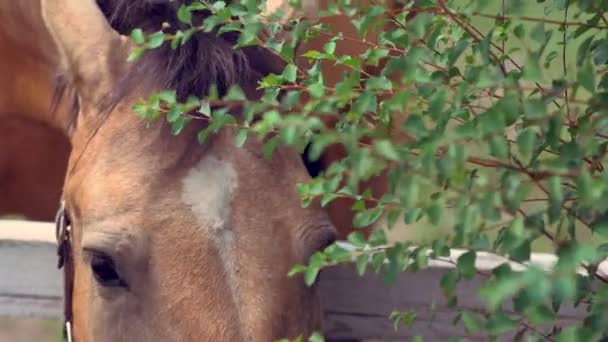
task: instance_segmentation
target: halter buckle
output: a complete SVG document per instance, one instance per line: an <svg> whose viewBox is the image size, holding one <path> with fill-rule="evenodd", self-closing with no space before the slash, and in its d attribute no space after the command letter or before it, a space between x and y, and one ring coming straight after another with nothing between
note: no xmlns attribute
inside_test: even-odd
<svg viewBox="0 0 608 342"><path fill-rule="evenodd" d="M72 331L71 322L66 320L64 329L65 338L65 342L73 342L72 337Z"/></svg>

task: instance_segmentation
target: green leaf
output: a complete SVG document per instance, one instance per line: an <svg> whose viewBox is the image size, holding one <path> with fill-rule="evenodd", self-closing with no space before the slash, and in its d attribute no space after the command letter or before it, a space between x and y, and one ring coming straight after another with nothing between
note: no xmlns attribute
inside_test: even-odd
<svg viewBox="0 0 608 342"><path fill-rule="evenodd" d="M452 66L456 63L464 51L469 47L470 43L468 40L461 40L456 43L456 44L454 48L449 50L448 61L448 65Z"/></svg>
<svg viewBox="0 0 608 342"><path fill-rule="evenodd" d="M544 45L548 38L545 29L544 24L543 22L539 22L535 24L530 33L530 37L540 45Z"/></svg>
<svg viewBox="0 0 608 342"><path fill-rule="evenodd" d="M246 141L248 136L249 130L244 128L240 128L237 132L235 138L235 145L240 148L244 145Z"/></svg>
<svg viewBox="0 0 608 342"><path fill-rule="evenodd" d="M591 227L592 231L598 234L603 237L608 237L608 214L604 214L602 215L598 215L598 217L593 220L589 225Z"/></svg>
<svg viewBox="0 0 608 342"><path fill-rule="evenodd" d="M314 267L311 265L306 269L305 274L305 281L306 285L311 286L315 283L317 277L320 271L320 267Z"/></svg>
<svg viewBox="0 0 608 342"><path fill-rule="evenodd" d="M207 128L200 131L197 136L197 140L199 144L203 144L206 140L211 132L211 130Z"/></svg>
<svg viewBox="0 0 608 342"><path fill-rule="evenodd" d="M339 198L340 197L336 194L330 193L325 193L327 194L323 194L321 201L321 206L324 207L325 207L331 202L337 198Z"/></svg>
<svg viewBox="0 0 608 342"><path fill-rule="evenodd" d="M490 148L490 154L496 157L501 158L507 158L509 154L509 149L508 144L505 138L501 136L500 136L495 135L491 137L489 146Z"/></svg>
<svg viewBox="0 0 608 342"><path fill-rule="evenodd" d="M167 121L171 123L175 122L181 115L182 114L181 110L179 106L174 106L169 112L167 115Z"/></svg>
<svg viewBox="0 0 608 342"><path fill-rule="evenodd" d="M326 53L332 55L334 54L336 47L336 42L332 40L325 44L323 48Z"/></svg>
<svg viewBox="0 0 608 342"><path fill-rule="evenodd" d="M489 318L486 323L486 329L492 334L503 334L511 330L516 327L517 321L511 318L503 312L499 311L492 314Z"/></svg>
<svg viewBox="0 0 608 342"><path fill-rule="evenodd" d="M544 101L540 99L531 99L524 102L524 106L525 114L528 118L536 119L537 118L543 118L546 114L546 105Z"/></svg>
<svg viewBox="0 0 608 342"><path fill-rule="evenodd" d="M468 333L474 333L472 334L479 332L483 327L483 320L475 313L467 311L463 311L461 315L461 319L465 327L465 328Z"/></svg>
<svg viewBox="0 0 608 342"><path fill-rule="evenodd" d="M310 259L308 267L304 273L304 281L308 286L312 286L315 282L319 273L326 262L325 257L322 252L315 252Z"/></svg>
<svg viewBox="0 0 608 342"><path fill-rule="evenodd" d="M218 0L220 1L214 1L212 5L212 8L214 12L218 12L222 10L226 7L226 3L224 1Z"/></svg>
<svg viewBox="0 0 608 342"><path fill-rule="evenodd" d="M576 294L576 280L575 276L564 276L560 277L553 282L553 286L554 296L552 304L554 305L554 310L557 311L562 303L573 298Z"/></svg>
<svg viewBox="0 0 608 342"><path fill-rule="evenodd" d="M325 340L323 336L319 333L317 332L315 332L310 336L309 341L310 342L325 342Z"/></svg>
<svg viewBox="0 0 608 342"><path fill-rule="evenodd" d="M420 182L416 176L412 175L412 176L405 177L400 185L401 189L400 199L403 204L406 208L413 208L418 200L420 189Z"/></svg>
<svg viewBox="0 0 608 342"><path fill-rule="evenodd" d="M380 208L374 208L362 211L356 213L353 219L353 224L355 228L361 228L366 227L374 223L382 216L383 212Z"/></svg>
<svg viewBox="0 0 608 342"><path fill-rule="evenodd" d="M167 91L163 91L158 94L160 100L165 102L170 105L175 104L177 100L176 99L176 91L174 90L165 90Z"/></svg>
<svg viewBox="0 0 608 342"><path fill-rule="evenodd" d="M131 34L131 38L134 43L138 45L144 44L145 42L145 37L143 32L144 31L139 28L135 28L137 29L132 30Z"/></svg>
<svg viewBox="0 0 608 342"><path fill-rule="evenodd" d="M359 276L363 276L365 273L367 266L369 262L369 255L367 254L362 254L356 257L356 266L357 272Z"/></svg>
<svg viewBox="0 0 608 342"><path fill-rule="evenodd" d="M365 237L362 232L358 231L353 231L355 232L350 233L347 238L348 242L352 243L355 247L364 247L366 244Z"/></svg>
<svg viewBox="0 0 608 342"><path fill-rule="evenodd" d="M445 273L442 277L440 281L440 285L445 295L450 296L455 293L457 283L458 283L460 277L457 269L453 269Z"/></svg>
<svg viewBox="0 0 608 342"><path fill-rule="evenodd" d="M393 89L391 80L384 76L380 76L378 77L374 77L370 78L366 81L365 86L367 90L379 91L382 90L389 91Z"/></svg>
<svg viewBox="0 0 608 342"><path fill-rule="evenodd" d="M291 82L295 82L297 78L297 69L296 65L292 64L288 64L283 72L282 76L286 81Z"/></svg>
<svg viewBox="0 0 608 342"><path fill-rule="evenodd" d="M587 331L581 327L575 326L567 326L560 331L556 336L554 340L557 342L574 342L589 341L590 337L588 331Z"/></svg>
<svg viewBox="0 0 608 342"><path fill-rule="evenodd" d="M183 4L178 8L177 15L179 21L182 23L190 25L192 24L192 13L190 9L187 5Z"/></svg>
<svg viewBox="0 0 608 342"><path fill-rule="evenodd" d="M514 29L513 31L516 37L520 39L523 39L525 35L525 30L523 25L522 24L518 24Z"/></svg>
<svg viewBox="0 0 608 342"><path fill-rule="evenodd" d="M377 152L383 157L389 160L395 161L399 160L399 155L397 151L391 142L387 140L379 140L374 143L374 147Z"/></svg>
<svg viewBox="0 0 608 342"><path fill-rule="evenodd" d="M209 101L205 100L203 100L202 102L201 100L200 106L198 110L199 113L206 117L210 117L211 115L211 109Z"/></svg>
<svg viewBox="0 0 608 342"><path fill-rule="evenodd" d="M578 68L577 73L577 81L587 90L591 92L595 92L595 71L590 58L587 58L581 67Z"/></svg>
<svg viewBox="0 0 608 342"><path fill-rule="evenodd" d="M462 276L466 279L470 279L474 277L476 273L475 263L476 257L476 251L469 251L459 256L457 263L457 268L461 276Z"/></svg>
<svg viewBox="0 0 608 342"><path fill-rule="evenodd" d="M297 134L298 132L296 127L294 126L287 126L281 130L280 135L283 142L288 145L293 145L297 138Z"/></svg>
<svg viewBox="0 0 608 342"><path fill-rule="evenodd" d="M407 224L411 224L417 221L423 217L423 210L420 208L413 208L411 209L406 211L404 215L404 223Z"/></svg>
<svg viewBox="0 0 608 342"><path fill-rule="evenodd" d="M128 56L127 61L128 62L133 62L139 60L143 54L146 50L145 48L136 48L138 49L134 49L132 53Z"/></svg>
<svg viewBox="0 0 608 342"><path fill-rule="evenodd" d="M559 176L553 176L548 179L549 201L549 207L548 214L550 223L554 223L558 221L562 210L562 203L564 199L564 196L562 188L561 179Z"/></svg>
<svg viewBox="0 0 608 342"><path fill-rule="evenodd" d="M325 87L323 83L318 82L310 85L307 88L308 91L313 98L319 98L323 96L325 92Z"/></svg>
<svg viewBox="0 0 608 342"><path fill-rule="evenodd" d="M319 51L315 50L309 50L307 51L300 56L307 58L308 59L317 59L324 54Z"/></svg>
<svg viewBox="0 0 608 342"><path fill-rule="evenodd" d="M390 230L394 226L399 218L401 211L396 209L393 209L388 211L387 216L386 223L387 221L387 226Z"/></svg>
<svg viewBox="0 0 608 342"><path fill-rule="evenodd" d="M238 102L247 100L247 97L239 86L235 85L230 87L227 94L224 99L228 101L234 101Z"/></svg>
<svg viewBox="0 0 608 342"><path fill-rule="evenodd" d="M159 32L152 33L152 34L148 36L149 40L148 43L148 47L153 48L157 48L161 46L164 42L165 40L165 35L163 32L159 31Z"/></svg>
<svg viewBox="0 0 608 342"><path fill-rule="evenodd" d="M551 322L555 319L555 314L547 307L543 305L537 306L529 307L525 310L525 314L528 319L532 324L536 325L540 325L545 324Z"/></svg>
<svg viewBox="0 0 608 342"><path fill-rule="evenodd" d="M432 202L426 209L426 212L429 222L434 225L438 225L441 219L442 211L443 210L442 205L436 202Z"/></svg>
<svg viewBox="0 0 608 342"><path fill-rule="evenodd" d="M585 41L581 43L577 51L576 62L577 67L579 67L583 64L585 60L589 58L589 48L593 40L594 36L593 35L588 37L587 37Z"/></svg>
<svg viewBox="0 0 608 342"><path fill-rule="evenodd" d="M593 179L589 173L585 171L579 174L577 178L576 183L577 189L580 196L580 202L584 205L592 205L593 201L596 199L594 195L594 186L593 188L594 183Z"/></svg>
<svg viewBox="0 0 608 342"><path fill-rule="evenodd" d="M531 245L530 241L525 241L508 250L508 253L510 258L515 261L522 262L530 260L531 250Z"/></svg>
<svg viewBox="0 0 608 342"><path fill-rule="evenodd" d="M175 136L179 135L182 132L186 125L190 120L189 118L182 116L178 116L174 121L172 125L171 133Z"/></svg>
<svg viewBox="0 0 608 342"><path fill-rule="evenodd" d="M527 128L520 132L517 138L517 143L519 151L522 156L524 160L528 161L531 157L534 150L536 139L536 134L533 129Z"/></svg>
<svg viewBox="0 0 608 342"><path fill-rule="evenodd" d="M417 314L413 312L404 312L394 311L389 315L389 319L393 321L393 327L395 331L398 331L399 327L399 325L403 325L407 327L411 326L415 321L417 317Z"/></svg>
<svg viewBox="0 0 608 342"><path fill-rule="evenodd" d="M279 138L278 136L274 136L268 141L264 144L263 149L263 155L266 160L270 159L279 142Z"/></svg>
<svg viewBox="0 0 608 342"><path fill-rule="evenodd" d="M292 277L298 274L303 273L307 270L307 267L303 265L295 265L289 270L288 275L290 277Z"/></svg>
<svg viewBox="0 0 608 342"><path fill-rule="evenodd" d="M495 310L508 298L515 294L520 288L520 286L524 285L519 278L511 274L503 276L496 280L484 283L479 291L479 296L485 300L490 310Z"/></svg>
<svg viewBox="0 0 608 342"><path fill-rule="evenodd" d="M542 71L538 57L530 55L526 63L523 67L523 79L527 81L534 82L543 82L543 75Z"/></svg>
<svg viewBox="0 0 608 342"><path fill-rule="evenodd" d="M429 27L433 20L433 16L429 13L425 12L421 12L416 15L409 23L410 28L417 39L418 38L422 38L427 31L428 33Z"/></svg>

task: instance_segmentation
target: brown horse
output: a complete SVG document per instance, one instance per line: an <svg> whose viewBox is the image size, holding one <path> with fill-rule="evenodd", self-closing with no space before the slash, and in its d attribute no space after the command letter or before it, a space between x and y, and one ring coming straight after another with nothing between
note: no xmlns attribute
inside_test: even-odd
<svg viewBox="0 0 608 342"><path fill-rule="evenodd" d="M202 94L211 83L240 84L250 98L257 98L256 81L268 71L259 69L254 56L233 50L230 43L211 35L201 35L171 57L169 48L149 54L133 66L126 64L131 42L112 29L93 0L50 0L40 3L36 1L0 2L3 22L2 40L15 53L1 63L7 70L3 85L16 90L4 99L2 116L15 122L10 134L16 137L38 125L44 140L35 146L16 146L14 150L47 148L57 162L56 175L63 173L65 157L70 150L62 193L72 222L73 289L73 335L75 341L171 341L242 340L263 341L308 334L320 327L319 305L315 288L309 288L300 280L285 276L295 263L304 263L313 252L333 241L335 232L325 212L317 205L302 209L294 184L310 179L304 164L296 151L279 147L270 161L262 157L261 144L252 138L241 149L234 145L234 131L227 127L200 147L195 136L204 123L195 123L178 137L172 136L166 123L148 127L130 111L137 98L170 85L189 93ZM52 98L52 84L46 79L57 64L64 68L67 89L53 114L46 109ZM23 197L40 195L34 191L54 190L49 197L56 196L61 182L56 178L42 189L34 189ZM48 170L38 164L36 177L47 177ZM1 211L24 211L24 207L5 207ZM21 159L16 155L6 155L8 162ZM187 84L184 71L195 77ZM65 139L56 137L59 131L69 140L69 149ZM51 212L38 212L43 219ZM45 141L57 141L54 147Z"/></svg>
<svg viewBox="0 0 608 342"><path fill-rule="evenodd" d="M165 341L234 340L269 341L276 338L305 335L320 327L319 305L315 288L307 288L300 279L286 278L287 271L293 264L306 262L310 255L333 241L335 232L325 212L317 205L302 209L293 185L310 179L305 166L297 152L280 147L269 161L261 156L261 144L251 138L241 149L234 146L234 131L228 127L201 146L196 145L196 132L205 123L194 123L178 137L171 136L168 125L161 123L148 127L130 111L134 102L150 92L170 87L178 88L178 95L204 93L212 83L240 85L251 99L259 97L255 84L263 75L281 69L261 50L234 51L229 41L210 35L199 35L177 53L167 48L147 54L135 65L126 64L126 57L132 48L124 34L135 26L153 30L168 17L163 2L99 1L100 7L92 0L0 0L0 43L3 48L0 66L0 134L0 214L20 212L33 219L50 220L63 191L72 226L72 247L74 267L73 334L75 341L120 341L161 340ZM348 201L337 202L330 209L332 221L340 223L343 237L349 230L351 214ZM52 76L60 65L66 86L57 103ZM330 23L344 26L347 32L353 32L346 18L327 18ZM353 53L364 46L339 44L339 53ZM330 84L339 80L339 69L326 71ZM336 149L323 159L326 164L344 152ZM381 176L373 188L382 190L384 181ZM323 38L304 48L321 46Z"/></svg>
<svg viewBox="0 0 608 342"><path fill-rule="evenodd" d="M56 115L51 116L49 111L53 92L50 76L55 67L56 58L51 39L41 21L40 5L32 1L21 1L17 2L4 1L0 3L0 44L2 51L0 58L0 215L18 213L35 220L51 220L57 208L70 148L69 139L62 133L65 129L66 111L58 111Z"/></svg>

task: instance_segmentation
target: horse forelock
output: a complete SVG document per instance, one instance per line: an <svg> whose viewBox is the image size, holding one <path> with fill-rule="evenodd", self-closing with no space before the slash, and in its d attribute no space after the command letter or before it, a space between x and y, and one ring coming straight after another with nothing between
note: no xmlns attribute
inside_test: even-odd
<svg viewBox="0 0 608 342"><path fill-rule="evenodd" d="M131 63L123 70L115 70L113 88L98 105L101 117L106 118L108 113L126 98L133 95L164 89L176 89L177 99L184 102L189 95L204 97L215 84L220 95L225 94L231 85L254 85L259 78L268 74L281 72L285 63L268 50L258 47L248 47L237 49L233 47L238 39L238 32L229 32L220 35L216 32L197 32L186 43L173 50L168 42L157 48L148 50L135 62ZM133 29L140 28L147 33L162 30L168 34L188 28L177 19L177 9L185 0L96 0L99 6L109 23L115 30L124 35L130 34ZM55 85L56 102L64 100L63 97L69 97L68 102L72 105L70 126L74 126L80 109L75 90L68 73L63 72L57 75ZM108 59L119 65L125 65L126 53L117 49L115 55ZM209 15L198 11L193 21L200 24ZM99 124L103 123L103 118L97 118Z"/></svg>
<svg viewBox="0 0 608 342"><path fill-rule="evenodd" d="M143 83L166 89L175 89L179 100L184 100L188 95L203 96L207 95L212 85L216 85L220 93L224 93L232 85L250 81L250 72L249 57L244 50L233 48L239 36L234 32L219 35L215 32L199 32L191 37L185 44L173 50L168 42L159 48L149 50L117 81L114 98L118 101L135 87ZM179 30L185 30L189 28L177 19L176 10L183 1L149 0L102 0L98 2L113 28L125 36L137 27L148 33L162 30L167 33L173 33ZM209 14L196 12L194 22L202 22ZM170 26L162 25L167 22Z"/></svg>

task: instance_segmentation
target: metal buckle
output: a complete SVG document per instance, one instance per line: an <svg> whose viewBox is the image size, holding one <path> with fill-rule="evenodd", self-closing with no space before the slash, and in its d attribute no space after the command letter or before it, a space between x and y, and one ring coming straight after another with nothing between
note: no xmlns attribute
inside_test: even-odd
<svg viewBox="0 0 608 342"><path fill-rule="evenodd" d="M65 341L68 342L72 342L72 332L71 323L70 321L66 321L65 324Z"/></svg>

